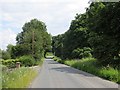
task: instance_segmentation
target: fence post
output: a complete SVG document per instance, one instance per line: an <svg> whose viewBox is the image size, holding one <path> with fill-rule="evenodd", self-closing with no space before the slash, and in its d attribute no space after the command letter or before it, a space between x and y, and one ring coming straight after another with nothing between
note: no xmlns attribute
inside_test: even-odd
<svg viewBox="0 0 120 90"><path fill-rule="evenodd" d="M20 62L16 62L16 68L20 68Z"/></svg>

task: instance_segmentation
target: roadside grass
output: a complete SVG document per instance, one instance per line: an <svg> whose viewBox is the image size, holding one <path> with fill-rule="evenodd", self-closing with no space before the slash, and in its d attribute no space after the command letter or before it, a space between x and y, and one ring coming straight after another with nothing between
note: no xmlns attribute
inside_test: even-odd
<svg viewBox="0 0 120 90"><path fill-rule="evenodd" d="M29 68L30 67L21 67L21 68L13 70L14 71L4 72L3 70L2 75L2 88L27 88L30 83L37 75L37 71L34 70Z"/></svg>
<svg viewBox="0 0 120 90"><path fill-rule="evenodd" d="M2 67L6 67L2 65L0 61L0 90L2 89Z"/></svg>
<svg viewBox="0 0 120 90"><path fill-rule="evenodd" d="M95 58L85 58L78 60L61 60L60 58L56 57L55 56L54 60L60 63L63 63L67 65L83 71L86 71L87 72L95 75L108 80L118 83L120 83L120 73L119 75L120 71L118 68L114 68L110 66L106 67L99 65L99 64Z"/></svg>
<svg viewBox="0 0 120 90"><path fill-rule="evenodd" d="M0 64L1 71L2 73L0 75L0 79L2 82L1 81L2 85L1 83L2 86L0 88L27 88L35 77L39 74L38 73L37 69L32 68L28 67L13 68L8 69L8 67L4 65ZM43 63L44 59L43 57L42 59L36 62L36 65L41 67Z"/></svg>
<svg viewBox="0 0 120 90"><path fill-rule="evenodd" d="M64 61L66 61L61 59L61 58L54 56L53 60L58 62L64 64Z"/></svg>
<svg viewBox="0 0 120 90"><path fill-rule="evenodd" d="M41 67L44 61L44 58L42 58L39 62L38 60L38 65Z"/></svg>
<svg viewBox="0 0 120 90"><path fill-rule="evenodd" d="M100 69L100 73L99 71L101 77L109 80L115 82L120 83L120 78L119 80L120 75L119 77L120 70L115 69L111 67L105 68L107 67L104 67Z"/></svg>
<svg viewBox="0 0 120 90"><path fill-rule="evenodd" d="M46 56L53 56L53 53L52 52L48 52L47 51Z"/></svg>

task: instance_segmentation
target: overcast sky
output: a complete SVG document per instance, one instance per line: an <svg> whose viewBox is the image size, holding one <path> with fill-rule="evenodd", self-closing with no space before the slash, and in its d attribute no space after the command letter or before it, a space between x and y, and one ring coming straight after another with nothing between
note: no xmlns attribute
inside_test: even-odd
<svg viewBox="0 0 120 90"><path fill-rule="evenodd" d="M71 20L73 20L77 12L78 13L83 13L85 12L85 8L89 6L88 2L90 1L88 0L0 0L0 48L5 49L8 44L12 44L15 45L16 41L15 39L17 34L21 32L22 31L22 27L24 24L32 19L36 18L39 20L43 21L47 25L47 29L50 34L55 35L61 34L68 30L71 22Z"/></svg>

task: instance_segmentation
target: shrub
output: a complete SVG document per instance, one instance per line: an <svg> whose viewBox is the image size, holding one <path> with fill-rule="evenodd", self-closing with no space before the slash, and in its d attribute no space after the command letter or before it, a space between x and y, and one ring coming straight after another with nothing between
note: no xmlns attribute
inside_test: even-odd
<svg viewBox="0 0 120 90"><path fill-rule="evenodd" d="M7 66L9 68L15 68L16 66L16 62L20 62L19 61L18 59L9 59L7 60L2 60L2 64Z"/></svg>
<svg viewBox="0 0 120 90"><path fill-rule="evenodd" d="M58 62L63 64L64 62L65 61L60 58L55 56L54 55L53 59Z"/></svg>
<svg viewBox="0 0 120 90"><path fill-rule="evenodd" d="M72 52L72 58L77 58L81 59L83 55L83 49L77 48L78 49L74 49Z"/></svg>
<svg viewBox="0 0 120 90"><path fill-rule="evenodd" d="M92 53L91 55L92 49L88 47L84 47L83 50L84 50L83 53L83 58L92 57Z"/></svg>
<svg viewBox="0 0 120 90"><path fill-rule="evenodd" d="M118 70L111 67L106 67L108 68L105 67L103 68L101 68L100 72L100 76L106 79L108 79L115 82L118 82Z"/></svg>
<svg viewBox="0 0 120 90"><path fill-rule="evenodd" d="M0 64L0 69L2 69L2 71L7 71L8 67L4 65Z"/></svg>
<svg viewBox="0 0 120 90"><path fill-rule="evenodd" d="M35 59L31 56L21 56L19 59L21 63L22 66L31 66L35 65Z"/></svg>
<svg viewBox="0 0 120 90"><path fill-rule="evenodd" d="M83 58L92 57L92 53L91 55L92 49L88 47L84 47L83 49L78 48L73 50L72 53L72 58L79 58L79 59Z"/></svg>
<svg viewBox="0 0 120 90"><path fill-rule="evenodd" d="M104 67L101 65L100 64L95 58L83 58L79 60L65 60L64 63L65 64L78 69L82 70L95 75L101 77L105 79L119 83L120 83L120 69L118 68L116 68L116 69L110 66L108 67ZM60 58L59 60L56 60L60 62Z"/></svg>
<svg viewBox="0 0 120 90"><path fill-rule="evenodd" d="M2 51L2 57L4 60L11 59L11 57L10 53L6 51Z"/></svg>

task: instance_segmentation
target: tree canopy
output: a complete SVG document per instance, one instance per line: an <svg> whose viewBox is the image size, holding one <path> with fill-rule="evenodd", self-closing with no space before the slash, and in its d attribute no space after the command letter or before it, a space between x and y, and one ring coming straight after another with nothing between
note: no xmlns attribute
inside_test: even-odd
<svg viewBox="0 0 120 90"><path fill-rule="evenodd" d="M53 37L52 46L53 44L53 51L56 55L65 59L70 58L68 59L76 58L80 58L89 57L93 56L93 57L97 58L98 61L106 65L111 64L120 64L120 12L120 2L112 3L99 2L95 2L90 4L89 8L87 8L85 13L83 14L76 14L76 15L74 20L72 20L69 30L64 33L64 34L56 36Z"/></svg>
<svg viewBox="0 0 120 90"><path fill-rule="evenodd" d="M51 36L52 35L48 34L47 29L45 23L36 19L33 19L29 22L25 23L23 27L22 26L23 31L17 35L16 40L17 40L17 44L13 49L13 50L15 57L25 55L31 55L36 59L40 59L43 55L45 51L49 51L51 48Z"/></svg>

